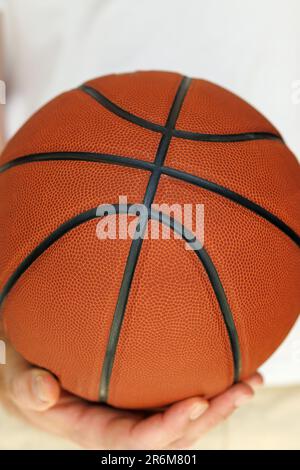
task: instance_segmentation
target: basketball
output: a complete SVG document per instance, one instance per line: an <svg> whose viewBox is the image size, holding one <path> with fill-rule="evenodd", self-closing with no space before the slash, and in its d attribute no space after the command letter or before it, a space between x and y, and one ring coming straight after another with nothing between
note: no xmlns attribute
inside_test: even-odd
<svg viewBox="0 0 300 470"><path fill-rule="evenodd" d="M146 409L160 407L193 396L213 397L256 371L278 348L298 318L300 307L300 165L275 127L252 106L231 92L210 82L169 72L150 71L111 75L94 79L55 98L34 114L7 144L0 159L0 306L6 334L17 351L32 364L50 371L59 379L64 389L87 400L130 409ZM195 234L196 217L193 211L191 227L186 228L184 220L160 207L197 207L203 208L203 240ZM109 223L121 222L126 215L134 236L139 231L148 236L98 237ZM130 210L134 207L157 208L145 217ZM158 227L158 237L148 235L152 227ZM170 231L170 237L162 236L165 229ZM120 195L128 202L119 204Z"/></svg>

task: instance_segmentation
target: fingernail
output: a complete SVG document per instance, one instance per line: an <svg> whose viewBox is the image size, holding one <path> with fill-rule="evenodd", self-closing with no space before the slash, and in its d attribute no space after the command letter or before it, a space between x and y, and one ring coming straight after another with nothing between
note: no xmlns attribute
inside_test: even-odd
<svg viewBox="0 0 300 470"><path fill-rule="evenodd" d="M250 395L241 395L243 396L239 396L235 401L235 406L238 407L239 407L247 403L251 400L252 396Z"/></svg>
<svg viewBox="0 0 300 470"><path fill-rule="evenodd" d="M39 401L44 403L48 403L51 401L51 397L49 395L49 391L47 385L43 376L42 375L38 375L34 377L33 376L32 385L33 392L35 396Z"/></svg>
<svg viewBox="0 0 300 470"><path fill-rule="evenodd" d="M189 417L191 421L197 420L207 409L208 408L208 404L206 403L199 403L195 405L191 409Z"/></svg>

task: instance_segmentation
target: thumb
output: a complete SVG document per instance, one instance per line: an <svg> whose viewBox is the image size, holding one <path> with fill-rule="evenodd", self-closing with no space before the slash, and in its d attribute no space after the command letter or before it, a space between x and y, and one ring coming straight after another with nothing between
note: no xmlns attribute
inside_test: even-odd
<svg viewBox="0 0 300 470"><path fill-rule="evenodd" d="M26 369L15 374L10 382L8 391L11 399L19 409L27 409L35 411L45 411L54 406L58 401L60 393L60 387L58 382L49 372L34 368Z"/></svg>

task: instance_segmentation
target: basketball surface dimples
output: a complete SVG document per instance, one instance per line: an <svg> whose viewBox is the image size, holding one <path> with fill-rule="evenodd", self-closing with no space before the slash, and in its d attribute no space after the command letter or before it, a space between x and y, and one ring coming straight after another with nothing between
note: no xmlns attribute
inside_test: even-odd
<svg viewBox="0 0 300 470"><path fill-rule="evenodd" d="M107 76L94 79L53 99L30 118L5 147L0 159L0 300L5 330L14 347L32 364L48 369L57 376L65 389L90 401L100 401L123 408L142 409L162 406L195 395L211 397L223 391L235 381L248 377L278 348L298 318L300 307L300 172L298 162L272 124L250 105L232 93L205 80L189 79L175 73L151 71ZM118 204L120 195L126 196L129 204L201 204L205 205L203 249L187 250L185 239L97 239L96 232L98 220L96 209L101 204Z"/></svg>

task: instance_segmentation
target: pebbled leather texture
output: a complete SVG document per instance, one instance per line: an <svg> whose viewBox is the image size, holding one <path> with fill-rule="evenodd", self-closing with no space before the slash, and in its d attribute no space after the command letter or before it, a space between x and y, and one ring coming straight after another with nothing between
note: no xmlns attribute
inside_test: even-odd
<svg viewBox="0 0 300 470"><path fill-rule="evenodd" d="M253 132L268 132L280 135L274 127L264 116L246 102L236 95L221 87L205 80L193 80L182 107L176 128L182 130L198 133L223 134L229 134Z"/></svg>
<svg viewBox="0 0 300 470"><path fill-rule="evenodd" d="M54 152L73 151L107 153L137 158L147 161L153 161L160 138L159 134L137 126L111 113L79 89L72 90L57 97L35 114L31 118L11 140L5 148L1 158L1 164L24 155L48 152Z"/></svg>
<svg viewBox="0 0 300 470"><path fill-rule="evenodd" d="M230 189L260 205L278 217L298 233L300 233L300 209L299 164L294 155L282 141L262 140L229 143L219 142L196 142L183 139L173 138L166 158L165 165L192 174Z"/></svg>
<svg viewBox="0 0 300 470"><path fill-rule="evenodd" d="M124 408L142 409L161 406L195 395L214 396L232 384L234 372L231 346L218 300L204 266L193 251L187 251L183 239L165 239L143 241L129 292L112 368L108 393L108 404ZM123 276L132 240L97 240L95 219L78 226L59 239L35 260L14 284L1 306L6 331L15 348L30 362L53 372L67 390L91 401L99 400L100 379ZM159 177L154 202L172 204L205 204L205 247L219 275L234 321L239 341L242 366L239 377L244 378L256 370L279 346L297 319L300 309L300 257L298 245L277 227L260 215L221 195L163 173ZM0 158L0 166L24 156L55 152L89 152L119 156L150 163L154 162L169 114L182 78L179 74L152 71L101 77L85 83L123 110L162 128L162 132L149 129L116 115L80 89L63 93L38 111L9 142ZM3 170L0 174L0 292L23 260L46 238L62 224L79 214L103 204L117 204L120 195L127 196L128 203L142 203L154 164L147 168L131 168L124 162L69 161L66 155L65 160L29 162ZM171 135L164 165L224 186L266 209L299 234L300 230L300 169L295 157L281 140L246 140L242 142L203 142ZM207 134L264 133L279 134L272 124L247 103L230 92L203 80L192 79L175 126L176 130Z"/></svg>
<svg viewBox="0 0 300 470"><path fill-rule="evenodd" d="M164 126L166 122L173 100L181 81L182 75L169 72L161 73L151 72L144 72L110 75L92 80L88 81L86 85L90 86L101 93L107 98L118 106L132 114L154 123ZM164 92L168 89L168 93Z"/></svg>
<svg viewBox="0 0 300 470"><path fill-rule="evenodd" d="M53 371L60 380L64 388L86 399L97 401L101 368L105 352L116 297L117 297L131 240L121 240L117 243L113 240L106 240L103 244L95 237L97 221L90 221L68 233L57 243L51 246L26 272L21 281L17 283L5 303L5 327L16 349L21 352L28 361L39 366Z"/></svg>

